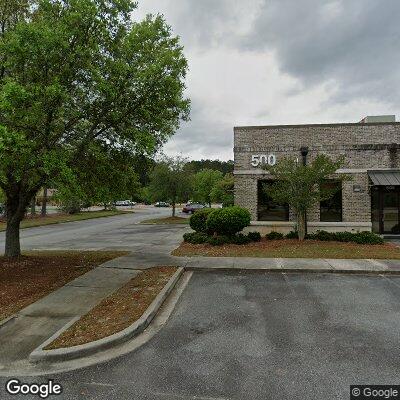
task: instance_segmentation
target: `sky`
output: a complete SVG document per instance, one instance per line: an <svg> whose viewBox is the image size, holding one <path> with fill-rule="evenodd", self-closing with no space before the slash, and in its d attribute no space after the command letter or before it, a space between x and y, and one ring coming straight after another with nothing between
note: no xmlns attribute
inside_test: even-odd
<svg viewBox="0 0 400 400"><path fill-rule="evenodd" d="M233 159L233 126L316 123L359 122L365 115L396 114L400 104L400 0L164 0L139 0L139 6L134 17L140 19L149 13L163 15L175 34L179 36L189 63L186 95L192 102L191 118L190 122L182 122L181 127L164 147L164 152L171 156L180 154L191 159L211 158L224 160Z"/></svg>

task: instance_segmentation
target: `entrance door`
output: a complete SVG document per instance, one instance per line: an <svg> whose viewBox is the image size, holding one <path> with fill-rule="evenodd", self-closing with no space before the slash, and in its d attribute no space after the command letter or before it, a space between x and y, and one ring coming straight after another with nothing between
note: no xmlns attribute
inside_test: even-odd
<svg viewBox="0 0 400 400"><path fill-rule="evenodd" d="M373 231L383 234L400 234L400 191L398 186L374 186L372 192L372 219Z"/></svg>
<svg viewBox="0 0 400 400"><path fill-rule="evenodd" d="M382 215L383 229L383 233L400 233L399 224L399 192L395 186L391 187L387 186L383 193L383 197L382 201L383 205Z"/></svg>

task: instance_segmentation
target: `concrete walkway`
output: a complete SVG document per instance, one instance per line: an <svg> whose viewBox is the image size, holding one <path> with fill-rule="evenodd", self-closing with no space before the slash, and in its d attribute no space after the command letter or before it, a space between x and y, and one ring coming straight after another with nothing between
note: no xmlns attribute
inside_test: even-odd
<svg viewBox="0 0 400 400"><path fill-rule="evenodd" d="M400 273L400 260L355 259L322 259L300 258L271 258L249 257L204 257L200 256L192 257L179 257L171 256L168 251L163 251L156 247L150 252L134 252L128 255L109 261L103 265L104 268L115 269L143 269L150 268L156 265L163 266L180 266L190 269L245 269L276 270L283 271L287 270L300 271L335 272L351 272L355 271L364 272L396 272Z"/></svg>
<svg viewBox="0 0 400 400"><path fill-rule="evenodd" d="M75 317L84 315L104 298L108 296L140 272L136 270L123 270L98 267L72 281L22 310L12 319L0 327L0 369L6 369L11 364L15 365L26 361L27 357L33 350Z"/></svg>

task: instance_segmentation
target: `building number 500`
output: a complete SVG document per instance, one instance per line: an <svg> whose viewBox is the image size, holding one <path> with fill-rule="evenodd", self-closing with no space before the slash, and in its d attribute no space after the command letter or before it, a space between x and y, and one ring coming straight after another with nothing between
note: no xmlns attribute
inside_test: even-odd
<svg viewBox="0 0 400 400"><path fill-rule="evenodd" d="M252 155L251 160L251 164L254 168L263 164L272 166L276 164L276 156L275 154L271 154L267 155L263 154L264 155Z"/></svg>

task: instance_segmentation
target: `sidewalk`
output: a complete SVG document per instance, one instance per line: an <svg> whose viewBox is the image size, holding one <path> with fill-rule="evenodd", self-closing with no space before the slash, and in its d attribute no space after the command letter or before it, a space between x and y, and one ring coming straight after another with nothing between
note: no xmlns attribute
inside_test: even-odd
<svg viewBox="0 0 400 400"><path fill-rule="evenodd" d="M79 277L22 310L12 319L2 326L0 321L0 370L7 369L7 365L24 362L33 350L74 318L85 314L103 299L112 293L140 272L132 269L128 270L110 269L100 266Z"/></svg>
<svg viewBox="0 0 400 400"><path fill-rule="evenodd" d="M400 273L400 260L376 259L323 259L301 258L272 258L250 257L205 257L201 256L185 257L181 257L171 256L168 251L161 251L148 252L135 252L125 256L106 262L102 267L112 269L145 269L156 265L163 266L181 266L186 268L195 270L204 269L254 269L279 271L289 271L344 272L354 271L365 272L379 272Z"/></svg>

